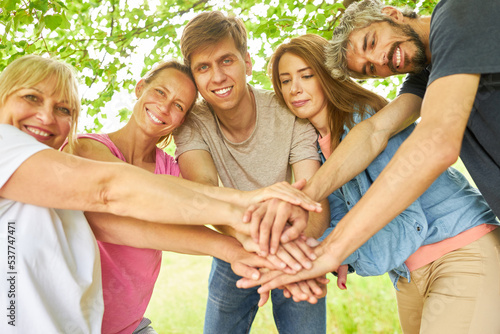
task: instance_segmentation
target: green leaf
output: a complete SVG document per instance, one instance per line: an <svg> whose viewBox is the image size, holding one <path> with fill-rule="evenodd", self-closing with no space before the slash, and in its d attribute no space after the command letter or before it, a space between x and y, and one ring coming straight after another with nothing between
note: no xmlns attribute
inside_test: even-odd
<svg viewBox="0 0 500 334"><path fill-rule="evenodd" d="M61 24L63 20L61 16L62 15L55 14L57 15L48 15L44 17L44 19L46 27L50 29L51 30L56 30Z"/></svg>
<svg viewBox="0 0 500 334"><path fill-rule="evenodd" d="M17 9L18 9L18 3L22 2L20 1L22 0L6 0L2 2L2 8L3 8L8 12L13 11Z"/></svg>
<svg viewBox="0 0 500 334"><path fill-rule="evenodd" d="M132 111L126 108L122 108L124 109L119 110L118 115L119 113L120 121L121 122L123 122L128 121L132 113Z"/></svg>
<svg viewBox="0 0 500 334"><path fill-rule="evenodd" d="M60 26L60 28L65 29L69 29L71 28L71 24L67 18L65 13L62 13L61 17L62 19Z"/></svg>
<svg viewBox="0 0 500 334"><path fill-rule="evenodd" d="M42 13L45 13L49 8L49 6L48 1L44 0L39 0L35 1L31 1L29 6L31 10L32 8L42 11Z"/></svg>

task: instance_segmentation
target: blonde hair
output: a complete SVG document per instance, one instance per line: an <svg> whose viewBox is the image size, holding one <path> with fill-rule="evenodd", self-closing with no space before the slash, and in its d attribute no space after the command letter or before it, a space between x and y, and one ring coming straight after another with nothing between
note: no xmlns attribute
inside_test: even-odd
<svg viewBox="0 0 500 334"><path fill-rule="evenodd" d="M303 59L311 68L318 79L327 100L328 118L329 126L331 133L331 146L332 150L339 144L341 136L344 131L344 125L351 129L354 125L353 112L357 112L362 116L367 112L367 108L376 112L386 105L387 101L382 97L362 87L351 79L339 80L332 77L325 65L325 48L329 41L318 35L312 34L307 34L299 37L293 38L287 43L281 44L276 50L269 61L268 70L276 96L285 105L281 82L279 78L279 62L282 56L286 53L291 53Z"/></svg>
<svg viewBox="0 0 500 334"><path fill-rule="evenodd" d="M146 84L149 84L155 80L163 70L170 69L174 69L186 75L193 83L196 92L195 99L186 112L185 118L187 116L194 106L196 101L197 91L196 85L191 71L189 67L175 60L171 60L157 63L155 67L148 72L146 74L143 79ZM167 135L160 137L156 145L161 149L165 149L172 141L173 137L172 133L167 134Z"/></svg>
<svg viewBox="0 0 500 334"><path fill-rule="evenodd" d="M76 136L78 118L80 110L80 101L76 77L74 69L68 65L52 58L46 58L36 55L26 55L15 60L6 67L0 75L0 105L4 105L8 97L15 92L26 87L32 87L46 80L51 79L55 80L55 89L54 93L59 95L69 105L71 113L71 120L70 131L68 135L68 141L71 149L73 147Z"/></svg>

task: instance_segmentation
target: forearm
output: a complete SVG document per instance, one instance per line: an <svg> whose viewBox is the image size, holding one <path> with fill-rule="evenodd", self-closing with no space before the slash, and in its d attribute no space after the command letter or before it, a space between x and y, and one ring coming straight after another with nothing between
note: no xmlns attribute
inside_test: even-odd
<svg viewBox="0 0 500 334"><path fill-rule="evenodd" d="M196 192L179 184L174 177L161 177L144 171L139 177L135 169L119 174L109 182L107 205L113 207L112 212L119 215L132 216L140 219L154 222L174 224L203 225L207 224L236 225L242 221L243 209L235 205L209 197L202 193Z"/></svg>
<svg viewBox="0 0 500 334"><path fill-rule="evenodd" d="M209 197L215 199L231 203L237 205L245 207L250 205L251 200L251 196L249 192L237 190L232 188L220 187L212 182L204 183L197 182L196 180L192 181L178 177L164 176L170 178L173 183Z"/></svg>
<svg viewBox="0 0 500 334"><path fill-rule="evenodd" d="M328 199L324 199L321 203L323 209L322 212L310 212L306 229L304 230L304 234L309 237L312 237L316 239L320 238L328 227L330 222L330 213Z"/></svg>
<svg viewBox="0 0 500 334"><path fill-rule="evenodd" d="M318 201L322 200L367 168L371 163L385 148L389 139L396 134L415 122L419 115L422 98L412 94L403 94L373 116L353 127L327 160L309 181L303 191L313 199Z"/></svg>
<svg viewBox="0 0 500 334"><path fill-rule="evenodd" d="M342 261L417 199L427 188L449 165L448 160L443 158L443 152L436 151L432 153L419 155L418 163L411 163L412 156L421 149L421 145L428 139L425 135L421 135L415 131L414 136L410 136L400 148L395 156L362 198L346 215L323 243L325 247L331 247L330 254L336 254ZM435 150L439 144L434 142Z"/></svg>
<svg viewBox="0 0 500 334"><path fill-rule="evenodd" d="M362 198L339 223L326 240L331 252L343 260L350 254L418 198L447 167L454 163L458 157L464 132L477 88L479 77L474 75L456 75L438 79L429 86L422 109L422 119L408 139L402 144L391 161Z"/></svg>
<svg viewBox="0 0 500 334"><path fill-rule="evenodd" d="M223 235L209 228L201 226L169 225L165 224L153 223L140 221L132 218L122 217L104 213L90 212L86 212L85 214L96 237L99 241L138 248L144 248L161 250L193 255L206 255L218 257L226 261L230 259L230 252L239 250L242 246L233 238Z"/></svg>

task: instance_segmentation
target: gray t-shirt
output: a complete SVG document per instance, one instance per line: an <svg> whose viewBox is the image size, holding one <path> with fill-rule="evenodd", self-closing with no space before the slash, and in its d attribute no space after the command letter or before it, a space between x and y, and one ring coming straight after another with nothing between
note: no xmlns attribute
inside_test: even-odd
<svg viewBox="0 0 500 334"><path fill-rule="evenodd" d="M465 0L441 0L435 8L432 16L430 36L430 45L433 65L419 75L409 75L399 94L410 93L423 97L426 87L435 80L442 77L462 73L480 73L481 77L477 93L464 135L461 152L461 158L479 189L496 215L500 216L500 77L500 6L497 0L483 0L479 1Z"/></svg>
<svg viewBox="0 0 500 334"><path fill-rule="evenodd" d="M273 92L250 87L254 93L257 113L255 129L248 139L240 143L233 143L226 138L221 130L217 117L205 101L199 102L192 111L184 123L174 134L177 148L176 157L189 150L205 150L211 154L223 185L229 187L241 190L252 190L271 185L277 182L291 180L291 165L306 159L319 160L316 143L317 135L311 124L306 120L299 119L286 108L279 103Z"/></svg>

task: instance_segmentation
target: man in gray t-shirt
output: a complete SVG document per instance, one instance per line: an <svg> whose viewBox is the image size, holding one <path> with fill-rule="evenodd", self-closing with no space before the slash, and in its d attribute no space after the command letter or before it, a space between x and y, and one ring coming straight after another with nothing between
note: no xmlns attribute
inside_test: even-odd
<svg viewBox="0 0 500 334"><path fill-rule="evenodd" d="M307 121L299 120L284 106L280 105L272 92L252 88L246 82L246 76L251 74L252 65L246 44L246 30L241 20L227 17L219 12L201 13L187 24L181 39L181 47L186 64L191 68L199 91L204 99L196 105L182 127L174 134L182 177L195 181L217 186L220 180L224 186L245 190L252 190L283 181L291 181L293 169L295 179L309 179L320 166L316 143L317 136L314 129ZM228 264L214 258L209 284L209 294L205 322L204 333L247 333L258 308L259 295L255 289L238 289L235 282L240 278L234 274ZM284 297L280 290L272 291L275 319L281 331L288 333L326 333L326 311L324 297L316 306L305 302L297 303ZM318 238L329 224L328 204L323 204L323 213L310 213L306 234Z"/></svg>

